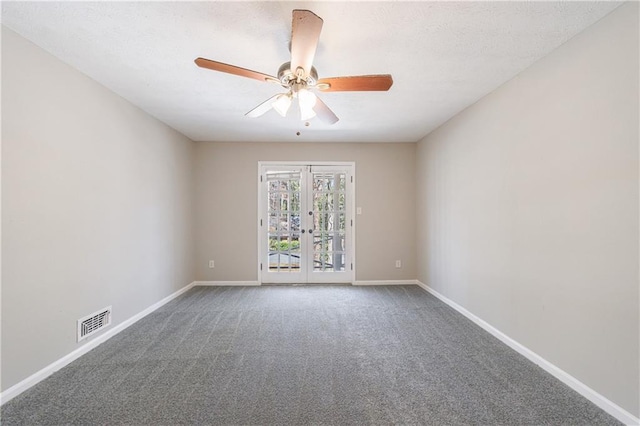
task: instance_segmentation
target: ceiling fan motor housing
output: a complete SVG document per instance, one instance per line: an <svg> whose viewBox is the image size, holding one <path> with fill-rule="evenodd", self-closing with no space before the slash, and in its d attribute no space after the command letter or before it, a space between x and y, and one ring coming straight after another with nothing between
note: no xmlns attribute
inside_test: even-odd
<svg viewBox="0 0 640 426"><path fill-rule="evenodd" d="M296 74L291 70L291 62L284 62L279 68L277 75L277 77L283 86L287 88L291 87L295 83L297 83L298 78ZM303 77L301 82L306 83L307 86L315 86L318 80L318 76L315 67L312 66L310 71L306 77Z"/></svg>

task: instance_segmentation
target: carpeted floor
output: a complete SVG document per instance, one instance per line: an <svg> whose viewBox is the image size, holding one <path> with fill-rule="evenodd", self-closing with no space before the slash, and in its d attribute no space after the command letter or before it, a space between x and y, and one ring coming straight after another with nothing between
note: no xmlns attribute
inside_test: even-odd
<svg viewBox="0 0 640 426"><path fill-rule="evenodd" d="M613 418L417 286L354 287L346 286L197 287L151 314L2 407L2 425L103 424L107 425L248 424L305 424L546 425L603 425L618 424Z"/></svg>

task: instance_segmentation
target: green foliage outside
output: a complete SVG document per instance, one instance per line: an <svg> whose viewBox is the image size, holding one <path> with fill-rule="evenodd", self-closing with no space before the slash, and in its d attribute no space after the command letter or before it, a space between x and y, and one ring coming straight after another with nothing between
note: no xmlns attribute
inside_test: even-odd
<svg viewBox="0 0 640 426"><path fill-rule="evenodd" d="M269 251L286 251L293 250L291 251L299 250L300 246L300 242L296 240L290 242L286 241L281 241L269 240Z"/></svg>

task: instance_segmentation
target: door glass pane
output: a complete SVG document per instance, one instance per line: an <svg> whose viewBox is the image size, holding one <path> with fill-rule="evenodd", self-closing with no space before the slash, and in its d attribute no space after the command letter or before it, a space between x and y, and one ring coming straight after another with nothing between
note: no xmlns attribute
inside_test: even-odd
<svg viewBox="0 0 640 426"><path fill-rule="evenodd" d="M269 234L269 252L273 252L277 251L278 242L279 238L277 235Z"/></svg>
<svg viewBox="0 0 640 426"><path fill-rule="evenodd" d="M337 230L342 231L344 232L346 227L346 215L343 213L339 213L338 216Z"/></svg>
<svg viewBox="0 0 640 426"><path fill-rule="evenodd" d="M301 176L299 171L266 172L268 193L268 242L269 246L268 271L281 273L296 272L300 271L300 224Z"/></svg>
<svg viewBox="0 0 640 426"><path fill-rule="evenodd" d="M268 217L268 231L270 235L271 235L276 232L278 228L279 218L276 214L271 213Z"/></svg>
<svg viewBox="0 0 640 426"><path fill-rule="evenodd" d="M346 222L345 205L346 173L313 173L313 192L312 196L313 206L313 226L314 232L313 255L313 271L318 272L336 272L345 270L345 238Z"/></svg>
<svg viewBox="0 0 640 426"><path fill-rule="evenodd" d="M345 257L344 253L333 252L331 255L333 267L333 271L337 272L340 271L344 271L345 269Z"/></svg>
<svg viewBox="0 0 640 426"><path fill-rule="evenodd" d="M300 215L299 213L295 213L290 215L290 228L291 232L300 232Z"/></svg>
<svg viewBox="0 0 640 426"><path fill-rule="evenodd" d="M345 254L340 252L331 252L322 251L318 252L314 252L314 268L313 268L315 272L339 272L345 270Z"/></svg>
<svg viewBox="0 0 640 426"><path fill-rule="evenodd" d="M271 271L277 271L279 267L279 253L270 251L269 254L268 261L269 259L269 266L268 270Z"/></svg>
<svg viewBox="0 0 640 426"><path fill-rule="evenodd" d="M314 252L314 271L319 272L333 272L334 268L333 261L333 252L320 251L322 252Z"/></svg>
<svg viewBox="0 0 640 426"><path fill-rule="evenodd" d="M290 210L293 212L300 212L301 208L300 199L301 195L299 189L299 187L296 191L292 192L291 197L291 201Z"/></svg>
<svg viewBox="0 0 640 426"><path fill-rule="evenodd" d="M338 206L337 210L340 211L344 212L345 210L345 193L343 192L338 194Z"/></svg>
<svg viewBox="0 0 640 426"><path fill-rule="evenodd" d="M300 253L301 250L300 245L300 234L292 234L291 240L290 251L294 253Z"/></svg>
<svg viewBox="0 0 640 426"><path fill-rule="evenodd" d="M289 255L290 263L290 268L292 272L298 272L300 268L300 254L291 254Z"/></svg>

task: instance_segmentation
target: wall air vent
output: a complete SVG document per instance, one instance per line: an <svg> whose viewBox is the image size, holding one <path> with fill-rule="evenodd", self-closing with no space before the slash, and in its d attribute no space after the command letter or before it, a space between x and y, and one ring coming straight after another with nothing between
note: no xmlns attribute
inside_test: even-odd
<svg viewBox="0 0 640 426"><path fill-rule="evenodd" d="M110 306L94 313L82 318L77 321L77 341L79 342L84 339L110 325L111 323L111 313L112 307Z"/></svg>

